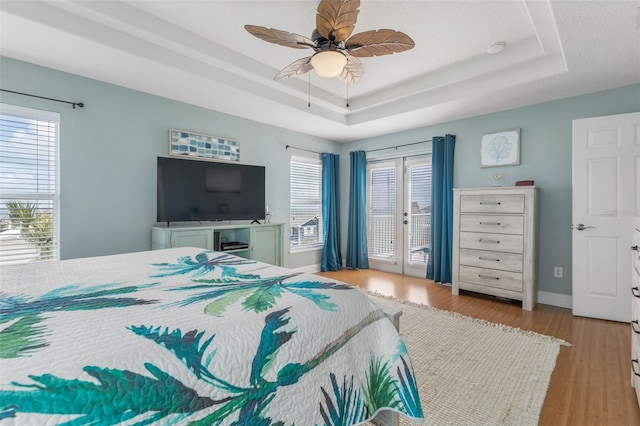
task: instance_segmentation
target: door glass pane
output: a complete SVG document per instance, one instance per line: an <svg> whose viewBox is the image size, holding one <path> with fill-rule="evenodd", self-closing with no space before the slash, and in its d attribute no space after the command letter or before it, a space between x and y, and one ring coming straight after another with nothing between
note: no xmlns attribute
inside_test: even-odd
<svg viewBox="0 0 640 426"><path fill-rule="evenodd" d="M410 208L409 218L410 234L408 239L410 256L409 263L414 264L426 264L431 246L430 238L431 234L431 164L426 162L408 167L409 179L409 189L408 193L409 197L408 204Z"/></svg>
<svg viewBox="0 0 640 426"><path fill-rule="evenodd" d="M368 253L370 258L385 260L393 260L395 256L394 242L396 214L396 171L394 167L370 169L368 177L369 189L368 199L369 201L368 240Z"/></svg>

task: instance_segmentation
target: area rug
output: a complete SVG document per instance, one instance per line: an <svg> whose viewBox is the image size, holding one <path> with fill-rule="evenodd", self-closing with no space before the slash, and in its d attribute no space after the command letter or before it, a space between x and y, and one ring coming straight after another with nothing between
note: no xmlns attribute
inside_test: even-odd
<svg viewBox="0 0 640 426"><path fill-rule="evenodd" d="M403 310L399 327L414 367L426 425L537 425L550 380L561 345L571 345L556 338L464 316L459 314L430 307L369 295L377 304ZM411 421L401 418L400 425L414 425Z"/></svg>

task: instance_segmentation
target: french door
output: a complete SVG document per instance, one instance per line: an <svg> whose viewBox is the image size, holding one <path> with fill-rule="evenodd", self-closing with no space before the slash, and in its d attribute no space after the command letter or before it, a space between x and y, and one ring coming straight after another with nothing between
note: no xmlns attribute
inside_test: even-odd
<svg viewBox="0 0 640 426"><path fill-rule="evenodd" d="M368 250L370 267L384 271L421 277L425 276L427 263L430 250L431 220L431 155L425 155L370 162L367 164Z"/></svg>

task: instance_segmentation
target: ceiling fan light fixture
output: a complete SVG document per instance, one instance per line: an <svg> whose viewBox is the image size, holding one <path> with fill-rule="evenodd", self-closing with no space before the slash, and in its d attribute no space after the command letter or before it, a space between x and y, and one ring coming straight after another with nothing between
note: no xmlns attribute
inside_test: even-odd
<svg viewBox="0 0 640 426"><path fill-rule="evenodd" d="M341 74L347 62L347 58L343 53L333 50L324 51L314 54L311 59L311 64L319 76L324 77L335 77Z"/></svg>
<svg viewBox="0 0 640 426"><path fill-rule="evenodd" d="M405 51L413 48L416 44L409 36L399 31L388 29L371 30L352 35L359 11L360 0L319 0L316 18L316 27L310 38L297 34L277 29L254 25L243 26L250 34L267 42L297 49L313 49L316 53L311 56L306 56L291 63L275 75L274 79L299 76L315 69L319 77L336 77L349 84L357 84L364 72L364 65L358 58L388 55Z"/></svg>

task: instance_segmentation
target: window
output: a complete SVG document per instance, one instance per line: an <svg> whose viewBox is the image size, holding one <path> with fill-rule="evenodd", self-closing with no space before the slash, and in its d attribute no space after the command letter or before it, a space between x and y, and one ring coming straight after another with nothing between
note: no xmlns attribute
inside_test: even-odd
<svg viewBox="0 0 640 426"><path fill-rule="evenodd" d="M320 158L309 158L292 156L290 163L290 250L295 251L304 249L321 247L323 242L322 219L322 167Z"/></svg>
<svg viewBox="0 0 640 426"><path fill-rule="evenodd" d="M58 259L58 218L59 214L58 169L57 155L58 149L59 114L55 113L3 104L0 104L0 265Z"/></svg>

